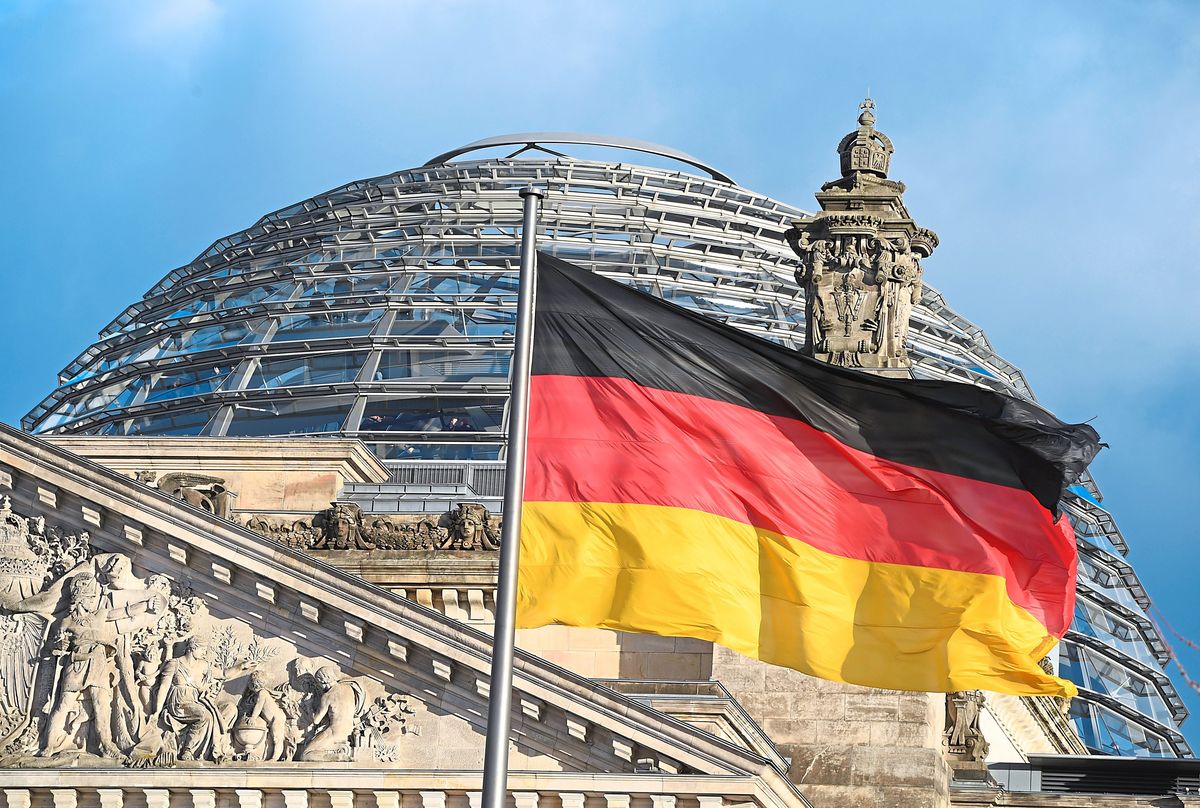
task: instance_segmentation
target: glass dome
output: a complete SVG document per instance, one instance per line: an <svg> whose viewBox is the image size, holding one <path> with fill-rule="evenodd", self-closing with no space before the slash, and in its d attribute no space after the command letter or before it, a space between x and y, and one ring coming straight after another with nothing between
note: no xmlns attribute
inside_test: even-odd
<svg viewBox="0 0 1200 808"><path fill-rule="evenodd" d="M171 272L103 330L98 341L63 369L56 388L24 418L25 429L37 433L236 436L325 435L359 438L395 470L395 479L436 480L453 465L484 488L499 490L514 323L522 187L532 183L547 189L538 230L539 249L787 346L799 347L804 337L804 297L793 276L798 265L782 234L803 211L732 184L725 175L678 151L634 141L559 136L491 138L440 156L425 166L347 185L264 217L251 227L219 241L190 263ZM1097 752L1152 755L1191 754L1177 726L1187 713L1163 669L1170 656L1147 616L1148 601L1125 557L1127 547L1089 478L1067 503L1081 543L1080 606L1062 652L1061 669L1082 687L1071 713L1085 741ZM934 289L926 286L909 334L915 376L965 381L1031 399L1033 395L1020 371L996 355L980 328L953 312ZM565 157L546 143L631 150L678 166L659 167ZM516 153L448 163L489 148Z"/></svg>

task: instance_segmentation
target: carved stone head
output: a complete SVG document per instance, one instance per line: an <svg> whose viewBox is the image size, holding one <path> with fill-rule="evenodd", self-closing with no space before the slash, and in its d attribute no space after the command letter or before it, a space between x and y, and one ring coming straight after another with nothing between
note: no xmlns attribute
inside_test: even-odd
<svg viewBox="0 0 1200 808"><path fill-rule="evenodd" d="M92 613L98 610L102 591L100 584L93 576L84 574L72 578L69 587L70 611L77 616Z"/></svg>
<svg viewBox="0 0 1200 808"><path fill-rule="evenodd" d="M250 674L247 685L247 691L259 691L268 689L265 676L261 671L255 671Z"/></svg>
<svg viewBox="0 0 1200 808"><path fill-rule="evenodd" d="M171 580L168 576L156 573L149 576L146 580L146 587L151 590L167 596L171 594Z"/></svg>
<svg viewBox="0 0 1200 808"><path fill-rule="evenodd" d="M314 678L319 687L325 691L329 691L336 685L340 678L340 672L338 668L331 665L320 667L314 674Z"/></svg>

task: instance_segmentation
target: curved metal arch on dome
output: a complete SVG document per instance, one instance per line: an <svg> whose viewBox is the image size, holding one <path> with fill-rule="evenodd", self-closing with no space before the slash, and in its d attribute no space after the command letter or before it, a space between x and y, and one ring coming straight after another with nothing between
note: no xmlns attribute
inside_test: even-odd
<svg viewBox="0 0 1200 808"><path fill-rule="evenodd" d="M540 149L542 144L569 145L583 145L624 149L669 158L692 166L709 174L713 179L735 185L735 181L725 173L693 156L672 147L636 139L587 133L565 132L528 132L493 136L479 140L437 155L424 163L426 167L440 165L469 152L501 146L521 146L525 149Z"/></svg>

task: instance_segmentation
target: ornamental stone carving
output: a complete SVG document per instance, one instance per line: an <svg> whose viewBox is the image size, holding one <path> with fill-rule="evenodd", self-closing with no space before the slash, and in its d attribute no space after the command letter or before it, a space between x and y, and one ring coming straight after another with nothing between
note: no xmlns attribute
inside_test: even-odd
<svg viewBox="0 0 1200 808"><path fill-rule="evenodd" d="M139 481L155 487L196 507L223 518L230 518L233 501L237 495L226 488L224 479L195 473L171 473L158 477L154 471L140 471L135 474L135 478Z"/></svg>
<svg viewBox="0 0 1200 808"><path fill-rule="evenodd" d="M806 294L806 354L839 366L869 369L887 374L904 375L911 364L905 345L912 308L921 299L921 260L931 254L939 241L932 231L916 226L902 201L903 183L886 178L893 149L890 139L874 129L873 100L864 100L858 128L839 143L842 178L824 185L816 197L823 210L809 219L797 220L785 235L802 262L796 277Z"/></svg>
<svg viewBox="0 0 1200 808"><path fill-rule="evenodd" d="M363 519L360 507L352 503L333 502L330 508L317 514L313 521L313 525L319 532L311 549L326 549L345 550L356 549L367 550L374 549L375 544L370 535L363 530Z"/></svg>
<svg viewBox="0 0 1200 808"><path fill-rule="evenodd" d="M989 749L989 745L980 726L980 719L985 697L981 690L952 692L946 695L946 725L944 733L949 754L958 759L981 763L985 760Z"/></svg>
<svg viewBox="0 0 1200 808"><path fill-rule="evenodd" d="M358 720L364 714L366 698L361 686L352 680L342 678L336 666L325 666L318 669L313 677L316 687L312 701L312 731L300 753L300 759L305 761L342 762L351 760L352 751L350 741Z"/></svg>
<svg viewBox="0 0 1200 808"><path fill-rule="evenodd" d="M445 550L495 552L500 548L500 519L478 503L459 503L454 509L438 515L396 515L364 514L355 503L336 502L310 519L292 519L256 514L245 518L244 526L258 533L298 549L313 550L335 550L426 551Z"/></svg>
<svg viewBox="0 0 1200 808"><path fill-rule="evenodd" d="M442 549L481 550L495 551L499 549L499 530L491 525L491 516L484 506L474 503L459 503L456 509L448 513L444 518L448 523L448 530L445 540L438 546Z"/></svg>
<svg viewBox="0 0 1200 808"><path fill-rule="evenodd" d="M387 691L376 679L350 676L328 661L301 656L285 639L260 636L246 621L214 618L204 597L163 574L137 574L129 557L120 553L92 553L87 533L72 535L46 525L46 519L15 514L7 496L0 499L0 765L29 767L102 764L150 767L266 761L292 766L315 760L376 764L396 759L396 741L410 731L408 697Z"/></svg>

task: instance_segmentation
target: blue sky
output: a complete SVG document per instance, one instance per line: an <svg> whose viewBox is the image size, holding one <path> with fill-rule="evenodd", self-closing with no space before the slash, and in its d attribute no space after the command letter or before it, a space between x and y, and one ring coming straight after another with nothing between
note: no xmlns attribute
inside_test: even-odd
<svg viewBox="0 0 1200 808"><path fill-rule="evenodd" d="M1023 368L1043 402L1068 420L1091 419L1111 446L1093 467L1151 595L1182 633L1200 639L1193 498L1200 487L1196 246L1200 232L1200 4L1189 2L826 3L712 2L235 2L231 0L110 0L104 3L0 0L0 278L6 303L0 316L0 420L13 424L53 386L56 372L94 339L98 330L169 270L263 214L354 179L415 165L446 149L492 134L537 130L596 131L661 142L701 156L750 188L807 208L820 183L837 175L835 143L850 127L868 85L877 102L878 126L897 143L891 174L907 183L909 209L943 239L925 274L957 310L983 327L1001 355ZM1184 652L1182 661L1200 677L1200 654ZM1200 717L1187 733L1200 750Z"/></svg>

